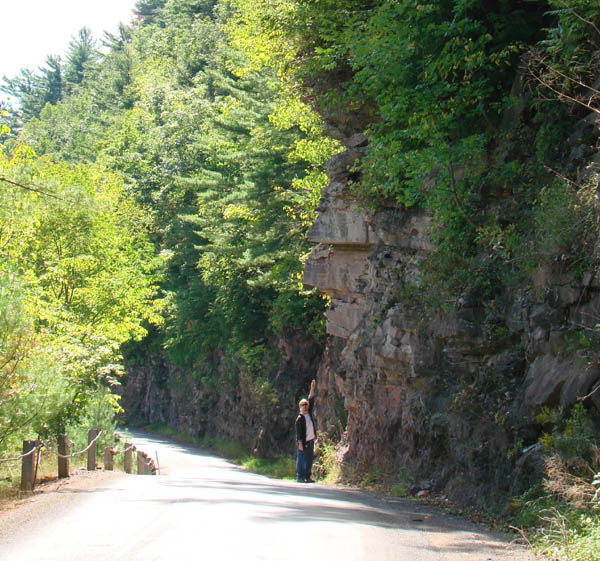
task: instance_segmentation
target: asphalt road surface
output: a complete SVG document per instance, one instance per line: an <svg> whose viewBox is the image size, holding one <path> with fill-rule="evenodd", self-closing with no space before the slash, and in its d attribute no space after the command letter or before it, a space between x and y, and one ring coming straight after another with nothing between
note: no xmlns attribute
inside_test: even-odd
<svg viewBox="0 0 600 561"><path fill-rule="evenodd" d="M160 461L160 476L115 475L93 478L93 484L82 485L70 482L0 513L0 561L339 561L521 561L533 559L529 554L501 538L463 520L429 510L423 505L350 489L275 480L247 472L203 451L144 434L134 433L135 445Z"/></svg>

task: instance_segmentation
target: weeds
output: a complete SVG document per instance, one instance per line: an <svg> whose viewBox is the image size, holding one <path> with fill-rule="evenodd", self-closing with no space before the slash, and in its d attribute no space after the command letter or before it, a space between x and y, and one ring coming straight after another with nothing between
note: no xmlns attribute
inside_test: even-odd
<svg viewBox="0 0 600 561"><path fill-rule="evenodd" d="M333 484L337 482L341 479L341 470L340 463L337 456L337 452L335 442L323 435L319 435L315 451L315 461L313 465L313 477L329 484Z"/></svg>
<svg viewBox="0 0 600 561"><path fill-rule="evenodd" d="M21 480L21 462L4 463L0 464L0 505L5 502L21 498L25 495L31 495L20 490ZM36 485L41 484L58 479L58 472L56 450L52 448L43 448L39 458L39 463L37 467L36 480ZM76 456L70 459L70 466L71 472L85 467L87 459L85 456L79 457ZM15 457L20 453L15 452Z"/></svg>
<svg viewBox="0 0 600 561"><path fill-rule="evenodd" d="M564 561L600 561L600 516L574 512L567 509L553 508L540 513L540 519L544 526L538 529L534 543L547 559Z"/></svg>
<svg viewBox="0 0 600 561"><path fill-rule="evenodd" d="M283 456L272 460L250 457L242 458L241 465L250 471L278 479L291 480L295 480L296 474L296 465L294 459Z"/></svg>
<svg viewBox="0 0 600 561"><path fill-rule="evenodd" d="M569 417L564 418L561 411L543 410L536 420L543 426L552 428L549 432L545 432L540 440L547 455L545 462L545 477L542 483L524 495L516 520L524 528L523 532L531 542L534 548L547 559L554 561L600 561L600 472L600 454L594 420L582 404L578 403L572 410Z"/></svg>
<svg viewBox="0 0 600 561"><path fill-rule="evenodd" d="M197 447L201 445L202 441L199 439L185 432L173 428L163 423L155 423L144 427L144 430L172 439L180 443Z"/></svg>

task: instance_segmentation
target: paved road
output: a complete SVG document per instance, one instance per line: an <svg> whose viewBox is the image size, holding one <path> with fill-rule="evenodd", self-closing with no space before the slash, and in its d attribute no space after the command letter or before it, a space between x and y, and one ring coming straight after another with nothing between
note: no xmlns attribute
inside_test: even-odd
<svg viewBox="0 0 600 561"><path fill-rule="evenodd" d="M45 495L44 500L23 505L9 515L0 514L0 561L185 561L189 560L232 561L393 561L513 561L531 559L526 553L469 523L426 510L424 506L401 500L387 499L360 491L274 480L246 472L205 452L139 433L134 433L136 446L153 456L158 453L162 474L155 476L124 475L101 479L99 485L90 488L67 485Z"/></svg>

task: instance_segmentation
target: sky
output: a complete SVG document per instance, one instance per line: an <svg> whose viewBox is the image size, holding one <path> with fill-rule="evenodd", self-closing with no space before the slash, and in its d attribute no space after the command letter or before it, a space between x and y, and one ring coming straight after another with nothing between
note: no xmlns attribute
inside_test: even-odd
<svg viewBox="0 0 600 561"><path fill-rule="evenodd" d="M5 75L10 78L19 73L20 69L25 67L35 70L44 64L47 55L63 55L70 40L84 26L90 27L96 40L101 38L104 30L115 32L120 21L130 23L135 0L0 0L0 80Z"/></svg>

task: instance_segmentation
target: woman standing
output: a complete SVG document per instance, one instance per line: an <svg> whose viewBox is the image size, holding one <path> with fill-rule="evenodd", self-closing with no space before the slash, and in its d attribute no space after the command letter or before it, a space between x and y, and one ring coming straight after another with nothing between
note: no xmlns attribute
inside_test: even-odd
<svg viewBox="0 0 600 561"><path fill-rule="evenodd" d="M308 399L300 399L299 406L300 411L295 423L297 447L297 482L308 483L313 483L314 481L311 477L312 466L314 455L314 445L316 437L316 432L311 415L314 404L314 395L316 384L316 380L312 380Z"/></svg>

